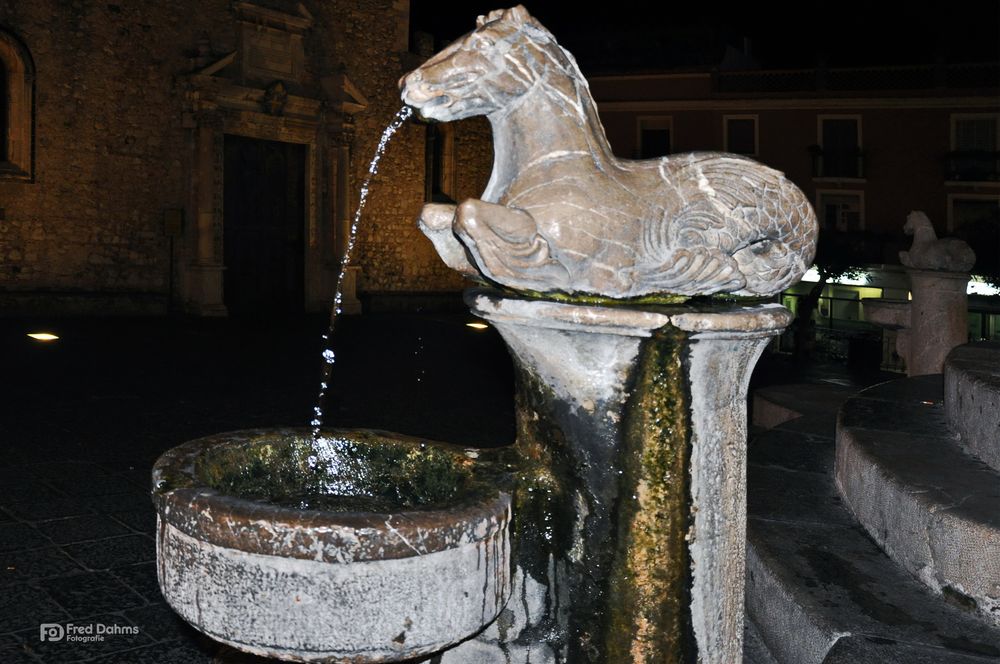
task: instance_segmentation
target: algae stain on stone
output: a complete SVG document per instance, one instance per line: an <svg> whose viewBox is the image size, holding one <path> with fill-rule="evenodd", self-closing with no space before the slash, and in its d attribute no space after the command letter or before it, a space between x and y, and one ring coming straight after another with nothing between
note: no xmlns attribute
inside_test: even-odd
<svg viewBox="0 0 1000 664"><path fill-rule="evenodd" d="M666 327L644 344L624 425L623 472L615 560L608 591L609 613L606 638L608 661L638 664L678 664L695 661L697 655L690 614L690 559L686 538L691 526L689 466L690 458L690 410L682 363L686 345L682 331Z"/></svg>

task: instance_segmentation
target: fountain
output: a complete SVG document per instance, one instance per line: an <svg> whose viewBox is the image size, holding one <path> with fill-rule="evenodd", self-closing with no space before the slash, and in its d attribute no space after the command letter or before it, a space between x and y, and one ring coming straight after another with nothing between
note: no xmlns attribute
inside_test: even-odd
<svg viewBox="0 0 1000 664"><path fill-rule="evenodd" d="M496 451L472 450L381 432L321 430L315 441L307 430L237 432L194 441L164 454L154 470L154 496L159 513L158 566L163 595L184 618L212 637L246 651L295 661L384 662L433 655L434 664L688 662L731 664L742 659L745 534L746 390L751 370L764 347L791 319L783 306L760 302L798 280L812 261L817 231L814 214L802 193L778 172L733 154L699 153L645 161L621 161L611 154L585 81L570 54L521 6L480 17L475 30L401 80L402 100L427 120L446 121L484 114L494 127L494 171L481 200L423 206L418 223L446 263L481 284L465 294L471 309L499 329L515 360L517 437L513 445Z"/></svg>

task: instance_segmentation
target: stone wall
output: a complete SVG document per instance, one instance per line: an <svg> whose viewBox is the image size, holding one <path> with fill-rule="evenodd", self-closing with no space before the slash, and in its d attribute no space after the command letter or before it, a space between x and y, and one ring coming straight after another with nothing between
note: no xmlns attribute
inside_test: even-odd
<svg viewBox="0 0 1000 664"><path fill-rule="evenodd" d="M0 0L0 26L26 45L35 63L34 182L0 180L0 299L6 314L64 308L66 294L81 294L87 302L101 302L95 295L153 302L152 310L165 309L171 285L171 262L191 261L191 254L176 246L172 258L163 219L170 210L184 210L185 225L195 224L192 168L196 139L185 115L184 77L206 62L232 52L237 46L237 23L230 0L180 0L168 3L112 3L105 0ZM340 67L368 100L368 107L354 116L355 128L352 150L352 200L382 130L400 105L396 83L400 75L420 62L406 52L408 0L357 0L330 2L307 0L303 3L315 22L305 39L306 70L313 79ZM423 199L424 161L423 126L406 126L391 147L373 190L355 258L362 271L361 289L386 291L452 290L462 285L441 263L413 224ZM458 129L459 189L463 197L480 194L489 172L488 129L480 122ZM254 3L292 12L285 4L258 0ZM197 59L200 40L203 59Z"/></svg>
<svg viewBox="0 0 1000 664"><path fill-rule="evenodd" d="M362 268L361 291L426 291L459 290L469 284L442 262L429 241L417 228L416 221L423 203L424 189L424 144L426 128L419 124L412 124L401 131L391 146L372 189L368 211L360 229L355 263ZM493 156L489 124L482 117L456 122L454 144L456 168L454 197L457 202L481 195L488 180ZM359 121L355 166L358 179L368 165L366 155L372 155L382 128L371 125L362 129ZM398 107L398 101L394 100L384 115L387 121Z"/></svg>
<svg viewBox="0 0 1000 664"><path fill-rule="evenodd" d="M170 4L151 4L140 14L129 3L37 1L0 0L0 27L7 28L27 45L36 66L35 171L34 183L0 181L0 288L4 291L97 291L165 293L168 285L168 241L161 230L163 209L183 207L185 198L180 171L184 146L178 91L171 81L174 74L188 67L183 49L194 47L194 35L224 18L223 2L198 12L179 12Z"/></svg>

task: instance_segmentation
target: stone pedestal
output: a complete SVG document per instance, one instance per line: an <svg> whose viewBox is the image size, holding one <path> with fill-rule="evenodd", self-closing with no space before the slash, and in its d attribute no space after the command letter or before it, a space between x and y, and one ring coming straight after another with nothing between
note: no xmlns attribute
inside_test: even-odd
<svg viewBox="0 0 1000 664"><path fill-rule="evenodd" d="M908 269L907 273L910 279L912 297L910 317L910 331L907 358L907 371L909 376L937 373L942 373L946 356L956 346L966 343L968 339L967 308L967 286L970 276L968 272L948 272L937 270Z"/></svg>
<svg viewBox="0 0 1000 664"><path fill-rule="evenodd" d="M967 285L970 278L970 273L907 268L906 272L910 281L911 300L868 298L862 301L866 320L883 328L897 332L896 351L905 361L908 376L942 373L945 358L952 349L967 342L968 333L967 322Z"/></svg>
<svg viewBox="0 0 1000 664"><path fill-rule="evenodd" d="M195 264L188 267L187 307L190 312L196 315L210 317L226 317L228 312L223 300L223 287L224 265L203 265Z"/></svg>
<svg viewBox="0 0 1000 664"><path fill-rule="evenodd" d="M590 306L505 297L486 290L466 294L473 312L496 326L511 350L517 371L517 449L524 464L514 503L514 598L494 625L476 640L445 653L441 662L681 663L732 664L742 658L746 490L746 391L751 370L767 342L787 325L791 315L780 305L671 307Z"/></svg>

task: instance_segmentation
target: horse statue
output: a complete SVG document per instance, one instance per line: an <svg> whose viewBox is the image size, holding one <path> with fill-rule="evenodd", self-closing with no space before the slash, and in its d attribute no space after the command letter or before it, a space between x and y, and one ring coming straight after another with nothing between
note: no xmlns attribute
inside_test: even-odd
<svg viewBox="0 0 1000 664"><path fill-rule="evenodd" d="M744 157L720 153L693 153L640 161L619 159L612 154L587 83L572 56L521 6L478 17L476 29L434 56L400 81L402 100L427 120L448 121L483 115L492 123L495 163L482 199L469 199L457 205L426 204L417 222L449 267L517 290L619 298L704 295L723 292L760 297L777 293L799 280L812 263L817 235L816 217L804 194L781 173Z"/></svg>
<svg viewBox="0 0 1000 664"><path fill-rule="evenodd" d="M909 250L898 252L902 265L915 269L938 270L956 272L969 272L975 264L976 256L972 249L965 241L958 238L938 238L931 222L923 211L910 211L903 228L905 234L913 236L913 242Z"/></svg>

